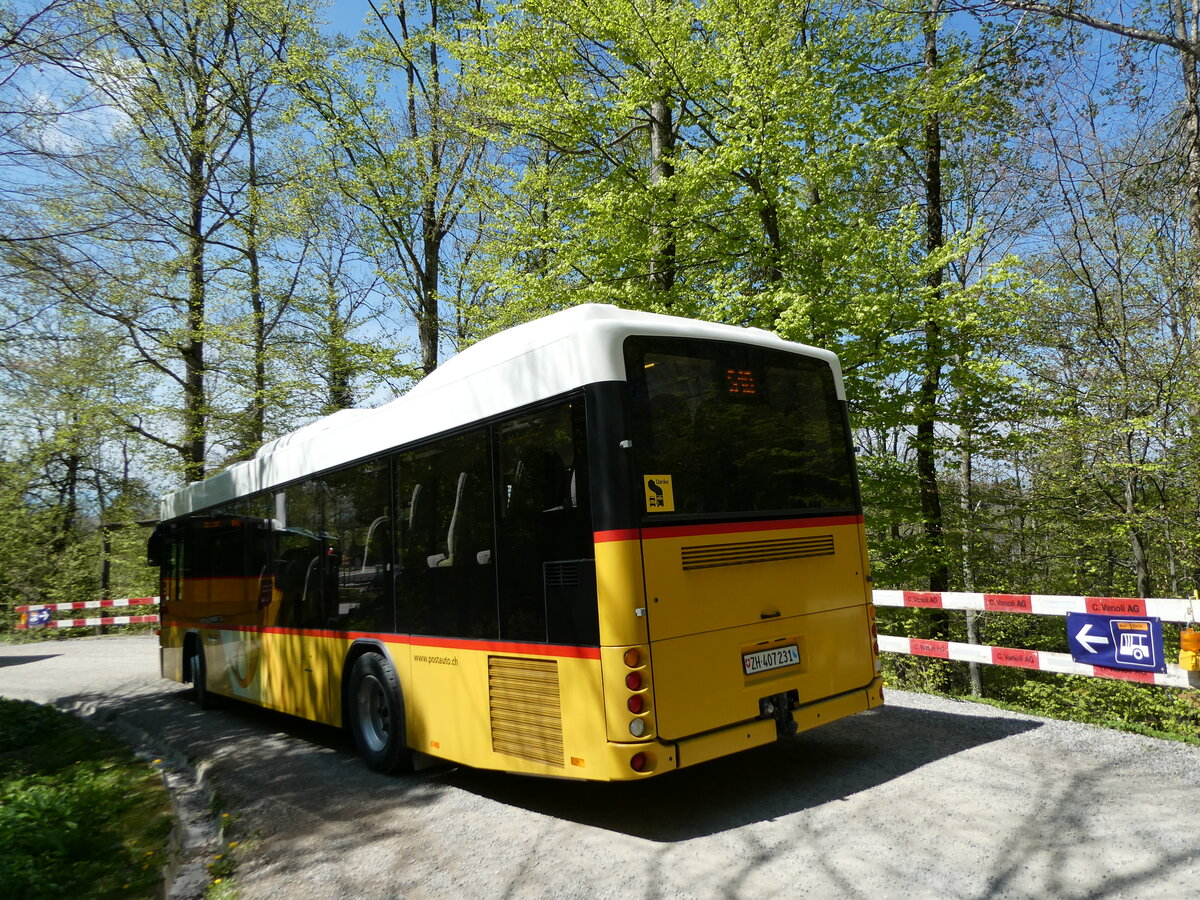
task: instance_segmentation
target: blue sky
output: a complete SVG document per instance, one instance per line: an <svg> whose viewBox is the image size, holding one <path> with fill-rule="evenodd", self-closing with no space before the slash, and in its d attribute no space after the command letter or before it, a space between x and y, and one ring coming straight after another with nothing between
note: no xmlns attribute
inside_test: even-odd
<svg viewBox="0 0 1200 900"><path fill-rule="evenodd" d="M362 27L366 16L371 12L369 3L365 0L333 0L322 11L322 18L328 20L330 30L342 32L349 35L355 35Z"/></svg>

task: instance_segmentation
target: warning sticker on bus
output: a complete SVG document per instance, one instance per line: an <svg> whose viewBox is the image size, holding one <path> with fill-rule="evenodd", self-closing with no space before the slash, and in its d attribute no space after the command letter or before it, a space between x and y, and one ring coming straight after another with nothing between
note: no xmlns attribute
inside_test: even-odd
<svg viewBox="0 0 1200 900"><path fill-rule="evenodd" d="M791 644L743 654L744 671L747 676L762 672L798 664L800 660L798 645Z"/></svg>
<svg viewBox="0 0 1200 900"><path fill-rule="evenodd" d="M674 512L674 502L671 476L667 474L658 474L656 475L646 475L644 478L646 501L647 512Z"/></svg>

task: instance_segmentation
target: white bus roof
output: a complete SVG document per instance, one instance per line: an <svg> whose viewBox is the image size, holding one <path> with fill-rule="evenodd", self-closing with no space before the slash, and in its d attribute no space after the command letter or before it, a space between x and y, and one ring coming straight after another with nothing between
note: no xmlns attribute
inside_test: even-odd
<svg viewBox="0 0 1200 900"><path fill-rule="evenodd" d="M379 454L401 445L461 427L593 383L625 380L623 341L630 335L690 337L752 344L821 358L833 368L839 399L844 399L839 363L831 352L788 342L769 332L624 309L600 303L574 307L493 335L454 356L404 394L378 408L341 410L262 446L254 457L162 498L159 517L164 520L215 507L232 500Z"/></svg>

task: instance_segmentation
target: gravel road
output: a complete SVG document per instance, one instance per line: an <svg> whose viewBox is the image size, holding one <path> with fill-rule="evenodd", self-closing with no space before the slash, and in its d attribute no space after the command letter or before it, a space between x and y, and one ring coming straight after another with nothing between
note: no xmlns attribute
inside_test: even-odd
<svg viewBox="0 0 1200 900"><path fill-rule="evenodd" d="M1200 885L1200 748L994 710L987 707L892 691L886 707L803 734L800 738L642 783L609 785L525 778L436 765L399 779L380 776L361 766L341 732L237 704L202 713L189 704L185 687L158 679L154 637L109 637L0 647L0 694L92 712L143 731L204 767L224 809L233 813L242 898L698 897L1180 898Z"/></svg>

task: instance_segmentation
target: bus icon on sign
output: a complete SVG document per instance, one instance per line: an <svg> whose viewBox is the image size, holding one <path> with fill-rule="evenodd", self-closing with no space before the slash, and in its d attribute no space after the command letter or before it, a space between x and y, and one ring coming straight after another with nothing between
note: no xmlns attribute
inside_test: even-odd
<svg viewBox="0 0 1200 900"><path fill-rule="evenodd" d="M1154 666L1154 647L1151 637L1151 624L1147 621L1135 621L1116 619L1111 623L1111 632L1115 649L1115 659L1120 662L1149 666Z"/></svg>
<svg viewBox="0 0 1200 900"><path fill-rule="evenodd" d="M1123 632L1120 637L1120 644L1118 648L1118 655L1128 657L1138 661L1145 660L1152 654L1145 634L1136 634L1128 632Z"/></svg>

